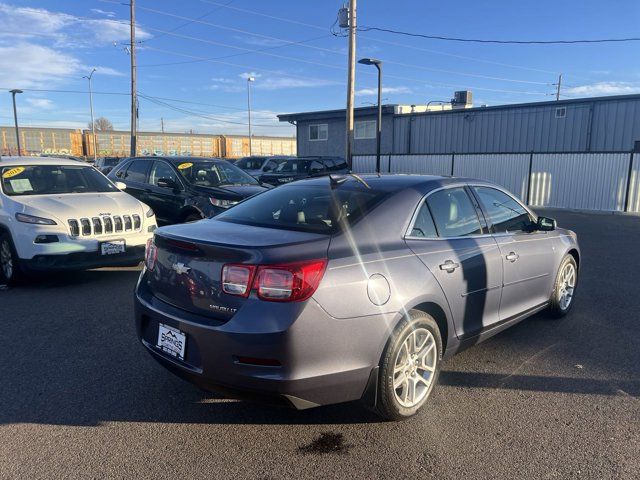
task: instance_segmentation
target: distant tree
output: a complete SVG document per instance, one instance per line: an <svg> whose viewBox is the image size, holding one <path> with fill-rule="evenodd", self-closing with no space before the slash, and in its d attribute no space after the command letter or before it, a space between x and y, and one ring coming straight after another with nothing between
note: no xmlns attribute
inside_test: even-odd
<svg viewBox="0 0 640 480"><path fill-rule="evenodd" d="M103 117L98 117L100 118L95 119L94 124L95 122L95 130L98 131L109 131L113 130L113 126L112 124L107 118ZM88 123L88 128L91 129L92 127L91 122Z"/></svg>

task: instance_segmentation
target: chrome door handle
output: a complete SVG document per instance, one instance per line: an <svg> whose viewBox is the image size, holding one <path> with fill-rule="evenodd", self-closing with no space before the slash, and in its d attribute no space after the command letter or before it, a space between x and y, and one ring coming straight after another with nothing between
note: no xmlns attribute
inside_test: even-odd
<svg viewBox="0 0 640 480"><path fill-rule="evenodd" d="M507 260L513 263L514 262L519 259L519 255L514 252L510 252L509 254L505 256L506 260Z"/></svg>
<svg viewBox="0 0 640 480"><path fill-rule="evenodd" d="M440 269L445 271L448 273L453 273L456 269L460 267L460 264L454 262L450 260L446 260L444 263L439 265Z"/></svg>

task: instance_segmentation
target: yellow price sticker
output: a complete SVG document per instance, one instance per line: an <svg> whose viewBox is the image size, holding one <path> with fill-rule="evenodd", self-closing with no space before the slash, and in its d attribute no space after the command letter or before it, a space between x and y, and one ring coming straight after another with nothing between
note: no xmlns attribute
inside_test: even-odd
<svg viewBox="0 0 640 480"><path fill-rule="evenodd" d="M24 171L26 167L17 167L9 169L2 174L2 178L7 179L18 175Z"/></svg>
<svg viewBox="0 0 640 480"><path fill-rule="evenodd" d="M187 169L193 166L193 163L192 163L186 162L188 163L183 163L177 166L179 167L176 167L180 170Z"/></svg>

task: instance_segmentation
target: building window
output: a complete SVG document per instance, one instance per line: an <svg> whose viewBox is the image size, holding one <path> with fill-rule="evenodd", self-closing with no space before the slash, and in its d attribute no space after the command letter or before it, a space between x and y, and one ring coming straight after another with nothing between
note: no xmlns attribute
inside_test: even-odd
<svg viewBox="0 0 640 480"><path fill-rule="evenodd" d="M565 118L566 116L566 107L557 107L555 111L555 118Z"/></svg>
<svg viewBox="0 0 640 480"><path fill-rule="evenodd" d="M356 121L354 127L354 139L376 139L376 120L368 120L366 121Z"/></svg>
<svg viewBox="0 0 640 480"><path fill-rule="evenodd" d="M317 124L315 125L309 125L309 141L326 141L328 138L328 124Z"/></svg>

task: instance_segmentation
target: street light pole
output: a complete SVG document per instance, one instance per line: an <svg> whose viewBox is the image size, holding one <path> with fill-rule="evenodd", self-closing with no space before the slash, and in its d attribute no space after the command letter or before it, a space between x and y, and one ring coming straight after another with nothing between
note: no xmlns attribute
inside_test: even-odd
<svg viewBox="0 0 640 480"><path fill-rule="evenodd" d="M251 82L255 82L255 77L249 76L247 79L247 94L248 116L248 120L249 142L249 155L252 156L252 139L251 116Z"/></svg>
<svg viewBox="0 0 640 480"><path fill-rule="evenodd" d="M14 89L9 92L12 94L13 106L14 118L16 137L18 156L22 156L20 143L20 139L18 123L16 104L16 94L23 93L23 91L19 89Z"/></svg>
<svg viewBox="0 0 640 480"><path fill-rule="evenodd" d="M381 102L382 88L382 61L371 58L363 58L358 61L358 63L366 65L373 65L377 68L378 74L377 109L376 134L376 172L380 175L380 160L381 140L382 118L382 106Z"/></svg>
<svg viewBox="0 0 640 480"><path fill-rule="evenodd" d="M84 76L82 77L88 79L89 89L90 110L91 126L92 130L93 150L93 157L95 163L97 156L97 142L95 130L94 114L93 110L92 93L92 75L96 72L96 68L94 68L88 76Z"/></svg>

